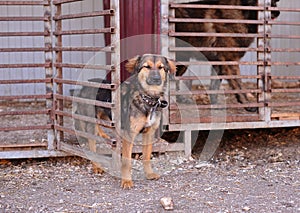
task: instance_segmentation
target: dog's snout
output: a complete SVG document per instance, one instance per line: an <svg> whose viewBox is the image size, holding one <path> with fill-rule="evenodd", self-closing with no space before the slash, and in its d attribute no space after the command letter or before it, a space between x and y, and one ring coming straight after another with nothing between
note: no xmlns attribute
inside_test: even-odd
<svg viewBox="0 0 300 213"><path fill-rule="evenodd" d="M151 70L151 71L147 80L147 83L150 85L160 85L162 82L161 76L158 70Z"/></svg>

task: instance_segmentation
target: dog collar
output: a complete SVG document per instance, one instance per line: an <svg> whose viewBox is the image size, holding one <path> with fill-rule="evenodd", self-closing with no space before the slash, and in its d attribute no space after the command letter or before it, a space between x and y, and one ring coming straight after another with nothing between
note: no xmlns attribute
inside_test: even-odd
<svg viewBox="0 0 300 213"><path fill-rule="evenodd" d="M168 106L168 102L164 100L161 101L159 98L154 98L150 96L143 94L141 94L141 97L144 102L151 107L154 107L156 109L157 107L164 108Z"/></svg>

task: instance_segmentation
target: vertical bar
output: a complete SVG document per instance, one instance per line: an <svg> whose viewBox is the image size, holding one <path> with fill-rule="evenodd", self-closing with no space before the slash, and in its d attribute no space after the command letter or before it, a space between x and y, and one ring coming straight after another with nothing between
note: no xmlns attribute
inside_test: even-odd
<svg viewBox="0 0 300 213"><path fill-rule="evenodd" d="M120 5L119 0L111 0L111 7L115 12L113 16L111 16L111 26L115 28L114 33L110 35L114 51L112 52L111 59L111 63L115 69L111 73L111 80L114 84L118 86L116 90L112 90L112 100L116 106L112 111L112 120L115 124L116 140L117 138L115 150L112 153L112 159L114 163L113 168L115 172L120 171L121 160L120 156L121 150L121 138L119 135L121 132L121 98L120 94L121 86L121 71L120 67L121 63L120 54L120 17Z"/></svg>
<svg viewBox="0 0 300 213"><path fill-rule="evenodd" d="M258 87L262 89L262 93L258 95L258 101L260 102L264 102L265 104L264 108L260 108L259 111L260 119L266 121L264 122L269 122L271 118L271 114L270 109L267 105L267 104L270 99L270 92L268 86L268 75L269 77L271 71L271 67L267 64L271 59L271 55L269 51L270 46L270 40L268 36L270 32L270 27L271 26L267 25L267 21L271 16L271 12L267 10L268 8L271 4L271 0L259 0L258 2L258 6L262 6L264 7L264 11L258 11L258 19L260 20L264 20L264 24L260 25L258 25L258 32L259 34L263 33L265 37L257 39L257 45L259 49L261 47L265 50L262 52L258 52L257 55L258 61L264 61L263 65L258 65L258 74L264 77L261 77L263 78L258 80Z"/></svg>
<svg viewBox="0 0 300 213"><path fill-rule="evenodd" d="M51 19L52 15L51 10L51 0L48 0L48 4L44 6L44 17L46 18L44 22L44 26L45 32L49 33L44 38L44 44L46 48L48 48L45 52L45 63L48 63L52 65L50 66L45 68L45 77L48 78L53 78L53 70L52 63L53 59L52 48L52 24ZM56 149L54 129L52 129L47 131L48 143L48 149L51 150ZM53 82L48 82L50 83L46 83L46 93L49 94L53 94ZM49 99L46 99L46 108L49 109L51 108L53 110L53 102L53 98ZM52 115L53 111L52 111L49 116L47 123L48 124L53 124L53 117Z"/></svg>
<svg viewBox="0 0 300 213"><path fill-rule="evenodd" d="M58 47L62 47L62 35L61 37L60 33L57 33L56 36L55 46ZM55 110L57 109L62 111L63 109L63 100L59 99L60 100L55 100ZM56 56L55 59L56 63L62 63L62 51L60 50L55 52ZM62 22L61 20L57 20L55 23L55 32L60 32L62 31ZM56 67L56 78L60 79L64 78L63 77L62 67ZM55 123L59 125L59 126L63 126L63 116L59 115L58 114L55 118ZM63 131L58 131L57 134L57 139L58 145L59 147L59 143L63 141L64 134ZM63 93L63 84L61 83L57 83L56 93L62 95ZM61 4L57 4L56 7L56 16L60 16L62 11Z"/></svg>
<svg viewBox="0 0 300 213"><path fill-rule="evenodd" d="M161 0L161 35L162 33L161 49L162 55L163 55L175 60L175 53L173 52L169 52L169 46L174 47L175 45L175 38L173 37L169 37L169 31L171 30L175 31L175 24L173 23L169 23L169 16L175 17L175 10L169 8L169 0ZM175 89L175 81L170 81L170 79L168 79L167 91L165 91L166 99L170 104L174 103L174 100L170 98L169 92L171 88ZM164 126L166 126L170 124L169 117L170 119L170 109L163 111L163 117L162 122Z"/></svg>
<svg viewBox="0 0 300 213"><path fill-rule="evenodd" d="M191 141L191 130L185 130L184 133L184 150L185 156L188 160L189 157L191 157L192 148Z"/></svg>

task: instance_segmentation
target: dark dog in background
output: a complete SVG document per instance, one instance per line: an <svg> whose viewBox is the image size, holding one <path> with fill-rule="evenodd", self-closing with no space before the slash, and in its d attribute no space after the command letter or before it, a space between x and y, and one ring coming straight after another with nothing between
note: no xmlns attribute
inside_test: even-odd
<svg viewBox="0 0 300 213"><path fill-rule="evenodd" d="M169 104L163 98L167 83L168 75L175 75L176 69L174 62L160 55L146 54L142 56L137 56L129 60L126 66L127 71L133 75L121 85L122 102L121 107L121 122L124 124L121 132L122 136L122 164L121 173L122 177L121 188L130 188L134 185L131 176L131 160L132 150L136 136L141 132L143 136L143 162L145 175L147 179L158 179L159 175L153 172L150 160L152 151L152 147L154 135L160 124L161 114L162 108L164 108ZM111 110L106 108L92 105L82 104L78 104L76 113L104 120L111 120ZM79 97L107 102L111 102L111 94L110 90L87 87L83 87L79 93ZM88 122L80 121L77 127L80 131L85 131L98 135L103 138L110 139L109 135L105 133L100 125L94 125ZM88 142L90 150L96 153L96 141L89 139ZM95 172L102 172L101 165L93 161L93 168ZM91 79L91 81L102 83L111 83L101 79Z"/></svg>
<svg viewBox="0 0 300 213"><path fill-rule="evenodd" d="M205 9L183 8L177 8L175 12L176 18L190 18L213 19L225 19L248 20L258 20L258 14L257 10L220 9ZM257 33L257 24L237 23L212 23L208 22L198 22L177 23L175 24L176 32L196 32L219 33L229 33L250 34ZM254 37L227 37L205 36L203 37L177 37L180 39L188 43L194 47L249 47L254 40ZM208 52L203 52L204 56L210 61L239 61L246 53L242 51L206 51ZM213 0L211 1L204 1L192 2L188 4L230 5L241 6L257 6L258 0ZM213 65L214 75L240 75L240 69L238 65ZM241 79L228 79L229 84L232 89L241 90L242 86ZM247 95L243 93L238 93L236 96L238 102L243 103L249 103ZM182 53L178 53L176 60L188 61L190 57L195 57L184 52ZM221 80L211 80L210 90L218 90L220 86ZM179 65L177 68L177 75L179 76L183 75L187 68L185 66ZM280 13L279 11L271 11L271 18L274 19L278 17ZM215 94L210 96L211 102L213 104L217 102L217 95ZM276 7L279 0L271 0L272 7ZM245 110L252 112L256 111L258 108L248 107Z"/></svg>

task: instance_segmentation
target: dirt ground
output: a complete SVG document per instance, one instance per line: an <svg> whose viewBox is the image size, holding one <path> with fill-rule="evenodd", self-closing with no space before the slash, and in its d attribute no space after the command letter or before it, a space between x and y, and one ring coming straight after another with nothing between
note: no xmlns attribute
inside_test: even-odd
<svg viewBox="0 0 300 213"><path fill-rule="evenodd" d="M129 190L120 189L120 180L108 174L97 175L92 173L91 164L86 160L76 157L49 159L32 159L8 161L0 159L0 212L149 212L165 212L160 202L161 197L171 197L174 204L173 212L300 212L300 128L280 128L282 129L231 130L224 133L222 141L212 160L208 162L199 162L197 158L201 152L201 143L208 133L203 132L199 135L198 142L194 150L193 159L184 159L177 163L172 171L165 174L157 181L139 180L135 181L135 187Z"/></svg>

